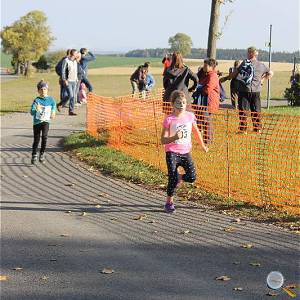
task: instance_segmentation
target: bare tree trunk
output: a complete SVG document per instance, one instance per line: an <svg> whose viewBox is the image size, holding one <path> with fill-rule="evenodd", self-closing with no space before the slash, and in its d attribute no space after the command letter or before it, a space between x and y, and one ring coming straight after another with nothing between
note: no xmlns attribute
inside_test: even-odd
<svg viewBox="0 0 300 300"><path fill-rule="evenodd" d="M220 11L220 7L221 1L219 0L212 0L211 9L210 24L209 29L209 33L207 51L207 57L216 59L216 45L218 34L218 27Z"/></svg>

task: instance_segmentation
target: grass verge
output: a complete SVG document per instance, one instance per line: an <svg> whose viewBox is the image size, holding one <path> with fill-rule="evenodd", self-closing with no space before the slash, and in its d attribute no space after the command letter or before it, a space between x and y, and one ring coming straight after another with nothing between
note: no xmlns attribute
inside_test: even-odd
<svg viewBox="0 0 300 300"><path fill-rule="evenodd" d="M86 133L81 132L75 133L65 138L64 142L65 150L69 151L73 156L104 174L124 179L131 182L141 184L146 188L161 190L165 188L167 181L167 177L164 173L129 156L121 152L108 147L106 144L108 137L106 133L102 133L97 140ZM212 209L217 211L221 214L237 217L241 217L260 222L270 223L284 227L299 233L300 231L300 220L299 216L290 214L289 212L284 212L273 206L263 207L258 207L248 203L213 195L194 186L184 184L177 193L178 201L184 203L190 201L207 209Z"/></svg>

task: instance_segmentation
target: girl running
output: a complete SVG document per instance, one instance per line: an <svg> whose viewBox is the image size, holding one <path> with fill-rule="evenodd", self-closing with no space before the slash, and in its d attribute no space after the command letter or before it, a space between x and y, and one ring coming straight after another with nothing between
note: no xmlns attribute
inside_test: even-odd
<svg viewBox="0 0 300 300"><path fill-rule="evenodd" d="M166 160L168 171L168 176L167 197L165 206L165 210L167 213L171 213L175 211L174 200L173 194L174 195L176 188L178 188L182 181L193 183L196 179L196 171L190 152L192 147L191 138L191 132L193 131L197 140L206 153L208 150L203 141L201 134L198 129L195 116L192 112L186 111L187 102L185 92L176 90L171 95L170 99L173 109L173 113L167 116L166 117L163 123L163 127L161 137L162 144L165 145L166 156ZM185 173L183 176L179 175L177 170L179 166L183 167Z"/></svg>

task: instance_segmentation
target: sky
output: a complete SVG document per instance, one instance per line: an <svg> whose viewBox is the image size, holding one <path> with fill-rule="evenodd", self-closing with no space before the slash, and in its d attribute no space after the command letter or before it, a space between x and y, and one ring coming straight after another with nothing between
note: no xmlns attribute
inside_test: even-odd
<svg viewBox="0 0 300 300"><path fill-rule="evenodd" d="M207 48L207 43L211 0L153 0L149 1L133 0L91 0L87 1L79 0L1 0L1 28L8 26L32 10L41 10L47 15L50 28L53 35L56 39L51 46L50 50L85 47L95 51L119 51L123 52L134 49L155 48L159 47L163 48L168 47L168 38L179 32L186 33L191 37L195 48ZM229 16L222 35L217 44L217 48L246 48L253 45L260 49L267 49L267 43L269 39L269 28L272 23L272 51L294 51L299 50L299 17L300 13L299 0L235 0L221 7L220 28L224 23L225 17Z"/></svg>

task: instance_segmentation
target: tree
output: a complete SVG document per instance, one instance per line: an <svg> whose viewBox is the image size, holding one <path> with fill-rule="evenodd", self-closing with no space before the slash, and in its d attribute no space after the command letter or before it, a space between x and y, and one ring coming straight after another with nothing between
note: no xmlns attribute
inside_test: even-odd
<svg viewBox="0 0 300 300"><path fill-rule="evenodd" d="M222 34L222 32L219 32L218 25L219 27L220 6L221 4L225 4L227 2L232 2L235 0L212 0L211 7L210 23L209 28L208 44L207 49L207 57L216 59L216 46L217 40ZM229 16L227 16L225 21L225 25L227 21Z"/></svg>
<svg viewBox="0 0 300 300"><path fill-rule="evenodd" d="M32 61L39 59L47 50L54 39L51 35L50 29L47 25L47 16L41 11L36 10L30 12L16 21L10 26L4 27L0 34L2 42L3 51L8 54L12 54L12 65L14 66L16 74L24 73L24 75L28 75L28 71ZM23 65L24 72L20 72Z"/></svg>
<svg viewBox="0 0 300 300"><path fill-rule="evenodd" d="M183 56L187 55L191 53L191 48L193 44L192 41L191 37L183 33L178 33L174 36L169 38L168 42L171 48L171 51L180 51Z"/></svg>
<svg viewBox="0 0 300 300"><path fill-rule="evenodd" d="M49 66L47 59L45 55L42 55L37 62L32 63L33 66L39 71L44 71L49 69L50 68L50 64Z"/></svg>

